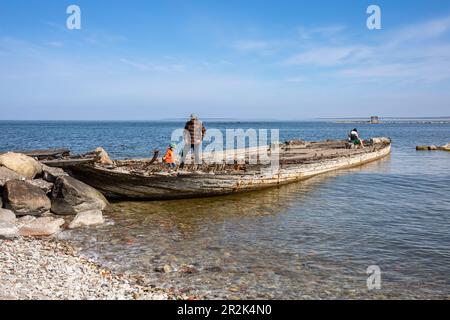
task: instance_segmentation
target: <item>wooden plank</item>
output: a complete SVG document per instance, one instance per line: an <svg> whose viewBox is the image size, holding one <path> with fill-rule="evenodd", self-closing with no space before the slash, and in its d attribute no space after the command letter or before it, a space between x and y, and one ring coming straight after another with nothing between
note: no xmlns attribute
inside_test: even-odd
<svg viewBox="0 0 450 320"><path fill-rule="evenodd" d="M24 154L31 157L41 158L52 157L60 156L58 155L70 154L70 150L66 148L61 148L57 149L50 149L38 150L18 151L13 151L11 152ZM2 153L0 153L0 154L4 154Z"/></svg>
<svg viewBox="0 0 450 320"><path fill-rule="evenodd" d="M51 167L57 167L64 168L82 165L85 164L93 163L95 160L95 158L84 158L80 159L66 159L46 160L40 162Z"/></svg>

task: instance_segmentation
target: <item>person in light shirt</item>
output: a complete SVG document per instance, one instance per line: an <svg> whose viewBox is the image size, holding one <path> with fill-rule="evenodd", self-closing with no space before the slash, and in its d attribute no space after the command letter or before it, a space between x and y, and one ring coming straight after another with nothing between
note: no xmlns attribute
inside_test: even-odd
<svg viewBox="0 0 450 320"><path fill-rule="evenodd" d="M349 142L352 143L356 146L360 146L363 148L364 148L364 144L361 138L360 137L358 132L356 128L355 128L349 133L348 138L349 136Z"/></svg>

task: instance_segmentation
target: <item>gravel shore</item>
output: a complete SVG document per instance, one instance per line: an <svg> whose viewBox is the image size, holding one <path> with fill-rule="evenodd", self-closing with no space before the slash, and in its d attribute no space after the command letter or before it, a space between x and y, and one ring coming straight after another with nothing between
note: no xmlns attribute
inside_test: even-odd
<svg viewBox="0 0 450 320"><path fill-rule="evenodd" d="M106 300L141 299L150 300L181 299L187 297L181 297L165 290L139 285L137 280L121 275L113 274L108 270L92 262L78 256L72 247L63 242L52 239L32 239L20 238L15 240L0 240L0 300L9 299L58 299L91 300L99 299Z"/></svg>

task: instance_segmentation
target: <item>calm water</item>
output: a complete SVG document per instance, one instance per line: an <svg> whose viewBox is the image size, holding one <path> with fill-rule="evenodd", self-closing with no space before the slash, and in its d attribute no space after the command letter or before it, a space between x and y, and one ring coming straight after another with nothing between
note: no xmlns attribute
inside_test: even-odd
<svg viewBox="0 0 450 320"><path fill-rule="evenodd" d="M358 125L362 136L390 136L393 140L393 154L384 160L355 169L331 173L302 182L259 192L216 198L158 202L114 203L107 214L108 224L90 231L72 231L65 236L83 248L84 253L121 272L144 274L154 285L172 287L213 298L231 297L252 298L423 298L450 298L450 152L416 152L414 146L420 144L444 144L450 142L450 124L398 124ZM1 141L0 150L68 147L77 152L84 152L101 145L114 157L148 157L151 149L165 147L173 129L180 127L183 123L127 122L0 122ZM281 139L301 138L307 140L343 138L354 125L313 122L244 123L205 123L209 128L279 128ZM382 273L382 289L368 292L366 285L366 270L369 265L378 265ZM171 265L174 270L171 274L156 271L165 265ZM182 272L184 265L194 265L195 273Z"/></svg>

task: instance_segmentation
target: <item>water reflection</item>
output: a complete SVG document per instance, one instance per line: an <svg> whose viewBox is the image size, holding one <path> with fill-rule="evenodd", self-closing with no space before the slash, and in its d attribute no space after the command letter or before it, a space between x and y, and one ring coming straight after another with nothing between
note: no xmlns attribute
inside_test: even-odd
<svg viewBox="0 0 450 320"><path fill-rule="evenodd" d="M303 182L263 191L217 198L144 203L114 203L108 213L108 223L98 228L72 231L65 235L83 248L83 252L120 272L144 273L152 284L184 289L210 297L275 298L383 298L449 298L450 250L450 174L450 154L441 152L415 152L415 145L448 144L450 126L446 124L385 124L377 125L359 124L358 128L364 136L390 136L393 140L393 153L389 158L355 169L332 173ZM165 148L169 134L183 123L135 122L114 123L102 122L84 123L80 122L22 123L0 122L4 142L0 150L11 150L68 147L75 153L91 150L101 144L114 157L148 157L149 150L156 147ZM281 140L297 139L316 140L345 138L352 125L314 122L226 123L206 124L211 128L279 128ZM382 290L367 292L365 268L372 264L378 264L382 271ZM154 271L169 263L174 271L170 273ZM183 265L192 265L199 272L183 273Z"/></svg>
<svg viewBox="0 0 450 320"><path fill-rule="evenodd" d="M392 192L392 184L397 181L397 202L406 205L398 186L399 177L384 182L385 191L378 189L389 173L395 172L391 158L350 170L333 172L301 182L261 191L213 198L150 202L119 202L112 205L107 214L115 223L94 230L88 235L83 231L73 231L70 237L84 248L84 252L121 272L141 272L155 285L171 286L213 298L237 297L246 298L287 298L420 297L445 293L449 283L441 273L448 269L449 257L442 236L447 228L439 227L442 217L425 222L414 210L395 216L382 203ZM385 281L382 292L367 292L365 268L371 264L381 264ZM408 238L417 231L418 223L431 224L438 239L424 233L412 242ZM166 264L174 270L170 273L160 272ZM440 262L431 267L428 265L430 257ZM365 190L352 190L354 185L363 186ZM424 259L410 261L410 254ZM196 272L183 272L189 265ZM425 250L434 245L434 253ZM410 184L409 180L404 181L405 186ZM417 201L423 201L418 193Z"/></svg>

